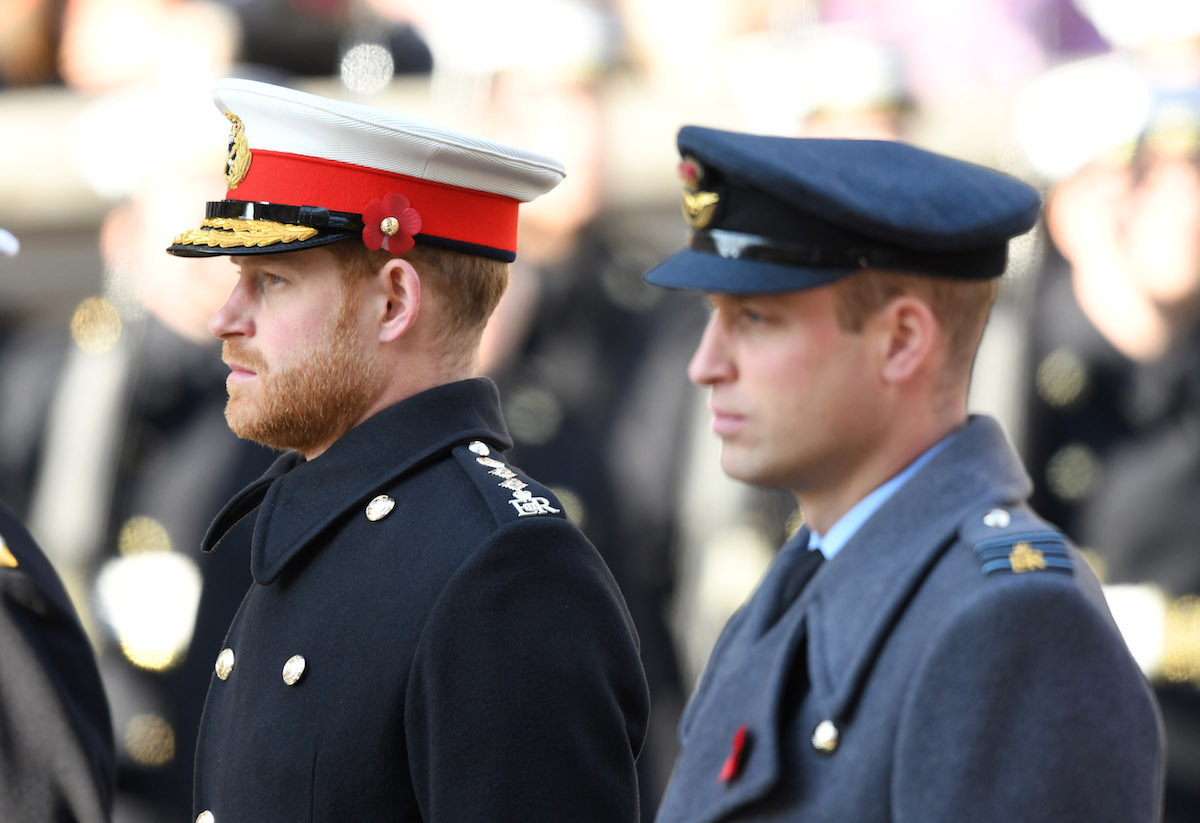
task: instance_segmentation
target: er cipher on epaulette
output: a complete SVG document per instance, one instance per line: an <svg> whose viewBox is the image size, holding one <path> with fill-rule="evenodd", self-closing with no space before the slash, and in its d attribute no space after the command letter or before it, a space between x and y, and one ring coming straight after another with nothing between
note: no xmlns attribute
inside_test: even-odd
<svg viewBox="0 0 1200 823"><path fill-rule="evenodd" d="M549 497L537 494L538 489L534 487L503 461L493 454L491 448L480 440L471 442L467 447L481 471L489 480L494 480L497 487L510 496L504 502L512 508L518 518L543 515L560 515L561 511ZM495 502L489 495L489 503Z"/></svg>

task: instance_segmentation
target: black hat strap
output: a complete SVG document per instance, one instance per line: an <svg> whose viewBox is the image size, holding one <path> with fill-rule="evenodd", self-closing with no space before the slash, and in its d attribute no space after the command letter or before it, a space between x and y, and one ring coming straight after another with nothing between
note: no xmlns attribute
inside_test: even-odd
<svg viewBox="0 0 1200 823"><path fill-rule="evenodd" d="M806 268L825 268L838 270L881 269L966 278L987 278L1002 275L1007 261L1007 245L1003 243L991 248L958 252L923 252L894 248L853 248L845 246L827 247L814 243L786 243L773 238L741 232L714 229L693 231L687 245L694 250L717 255L727 259L766 262Z"/></svg>

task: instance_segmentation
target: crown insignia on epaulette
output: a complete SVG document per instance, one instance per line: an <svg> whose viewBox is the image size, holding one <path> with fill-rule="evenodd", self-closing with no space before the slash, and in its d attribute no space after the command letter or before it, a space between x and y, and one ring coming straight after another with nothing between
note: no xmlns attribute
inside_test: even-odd
<svg viewBox="0 0 1200 823"><path fill-rule="evenodd" d="M1066 544L1061 536L1050 531L1024 534L1011 534L982 541L975 546L974 550L985 575L1006 572L1016 574L1051 570L1072 574L1073 566Z"/></svg>

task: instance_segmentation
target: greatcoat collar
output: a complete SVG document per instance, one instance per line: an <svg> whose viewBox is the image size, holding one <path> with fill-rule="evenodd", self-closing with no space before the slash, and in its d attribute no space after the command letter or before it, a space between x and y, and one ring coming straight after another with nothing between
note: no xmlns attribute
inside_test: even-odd
<svg viewBox="0 0 1200 823"><path fill-rule="evenodd" d="M864 524L844 548L822 568L801 599L808 601L809 672L813 699L825 716L837 722L847 714L898 614L934 563L958 535L965 516L993 508L1020 506L1032 490L1031 482L997 422L987 416L972 416L965 427L925 466Z"/></svg>
<svg viewBox="0 0 1200 823"><path fill-rule="evenodd" d="M354 427L315 460L306 461L294 451L283 454L263 476L237 494L218 514L201 543L204 551L212 551L234 524L259 507L251 548L251 570L257 583L269 584L285 567L349 509L360 507L401 476L461 443L479 439L501 452L512 446L500 409L498 393L493 383L484 377L438 386L401 401Z"/></svg>

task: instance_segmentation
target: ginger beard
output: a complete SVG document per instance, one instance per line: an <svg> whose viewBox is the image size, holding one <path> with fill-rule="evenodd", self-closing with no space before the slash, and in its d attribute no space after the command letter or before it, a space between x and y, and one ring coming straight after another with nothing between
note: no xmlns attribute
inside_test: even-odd
<svg viewBox="0 0 1200 823"><path fill-rule="evenodd" d="M256 350L240 347L228 340L223 343L222 356L254 371L258 377L250 386L231 384L225 414L229 427L239 437L279 450L291 449L307 454L330 445L358 422L382 388L382 371L377 361L367 357L357 344L355 290L348 285L343 285L338 313L307 355L292 366L275 372Z"/></svg>

